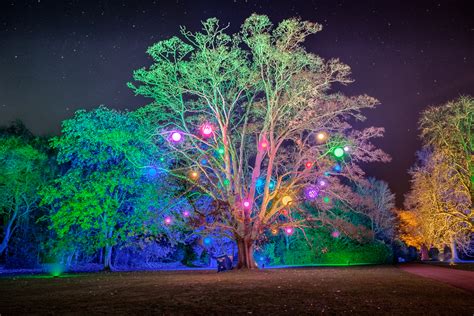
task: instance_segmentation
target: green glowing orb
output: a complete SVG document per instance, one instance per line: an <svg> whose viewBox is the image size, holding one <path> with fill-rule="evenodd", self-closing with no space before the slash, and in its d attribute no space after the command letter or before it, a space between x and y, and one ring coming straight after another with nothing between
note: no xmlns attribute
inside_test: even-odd
<svg viewBox="0 0 474 316"><path fill-rule="evenodd" d="M330 198L327 196L326 195L323 199L324 203L329 203L330 202Z"/></svg>
<svg viewBox="0 0 474 316"><path fill-rule="evenodd" d="M344 155L344 149L340 147L336 147L338 148L335 148L333 152L335 157L340 158Z"/></svg>
<svg viewBox="0 0 474 316"><path fill-rule="evenodd" d="M224 155L225 151L224 147L220 147L218 150L218 152L220 155Z"/></svg>
<svg viewBox="0 0 474 316"><path fill-rule="evenodd" d="M228 186L230 183L231 182L227 179L223 179L225 180L223 182L224 186Z"/></svg>

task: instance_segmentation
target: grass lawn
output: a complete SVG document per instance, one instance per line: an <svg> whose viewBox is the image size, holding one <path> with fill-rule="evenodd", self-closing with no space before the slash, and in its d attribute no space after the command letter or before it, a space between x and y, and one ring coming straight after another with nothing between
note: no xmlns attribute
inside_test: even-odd
<svg viewBox="0 0 474 316"><path fill-rule="evenodd" d="M368 267L279 269L269 269L257 271L234 271L217 274L213 271L170 271L86 274L57 278L0 278L0 315L41 313L120 314L198 314L202 315L253 314L265 315L286 314L291 315L327 313L332 314L348 313L355 314L381 313L388 314L439 314L472 315L474 311L474 294L435 281L410 274L391 266L372 266Z"/></svg>

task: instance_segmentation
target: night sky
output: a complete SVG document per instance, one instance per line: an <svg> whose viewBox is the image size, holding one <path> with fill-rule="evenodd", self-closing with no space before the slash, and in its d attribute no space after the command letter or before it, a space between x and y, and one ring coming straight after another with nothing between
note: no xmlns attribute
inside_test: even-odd
<svg viewBox="0 0 474 316"><path fill-rule="evenodd" d="M146 99L134 96L125 83L131 80L132 70L151 64L144 51L153 43L177 34L179 25L185 25L193 30L198 30L201 20L216 16L223 22L231 22L231 31L237 31L244 19L254 12L269 15L274 23L288 17L297 16L323 24L323 31L307 40L307 49L325 58L338 57L352 67L355 83L342 90L349 94L366 93L379 99L382 103L377 109L367 112L368 120L360 126L382 126L386 128L386 136L376 143L392 156L393 161L388 164L372 164L364 167L368 174L388 181L400 205L409 186L409 177L405 171L414 163L415 152L420 146L416 124L421 110L430 105L438 105L464 94L474 95L474 15L468 1L300 1L163 1L50 1L46 0L24 1L10 1L0 0L0 125L4 125L15 119L21 119L35 134L46 135L58 134L62 120L71 116L75 110L83 108L90 109L102 104L119 109L134 109L147 103Z"/></svg>

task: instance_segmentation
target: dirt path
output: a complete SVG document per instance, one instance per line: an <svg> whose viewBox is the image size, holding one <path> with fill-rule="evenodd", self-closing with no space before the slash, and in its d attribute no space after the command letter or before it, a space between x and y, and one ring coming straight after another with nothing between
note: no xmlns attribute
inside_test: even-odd
<svg viewBox="0 0 474 316"><path fill-rule="evenodd" d="M451 269L446 268L442 267L438 267L426 264L415 263L405 264L397 266L403 270L407 272L446 283L451 285L468 291L474 294L474 272L470 271Z"/></svg>

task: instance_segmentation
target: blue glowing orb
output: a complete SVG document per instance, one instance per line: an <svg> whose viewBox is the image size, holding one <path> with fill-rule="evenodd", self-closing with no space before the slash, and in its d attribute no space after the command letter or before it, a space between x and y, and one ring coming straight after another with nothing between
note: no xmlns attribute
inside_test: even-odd
<svg viewBox="0 0 474 316"><path fill-rule="evenodd" d="M212 244L212 238L210 237L205 237L203 240L203 241L205 245L209 245Z"/></svg>

